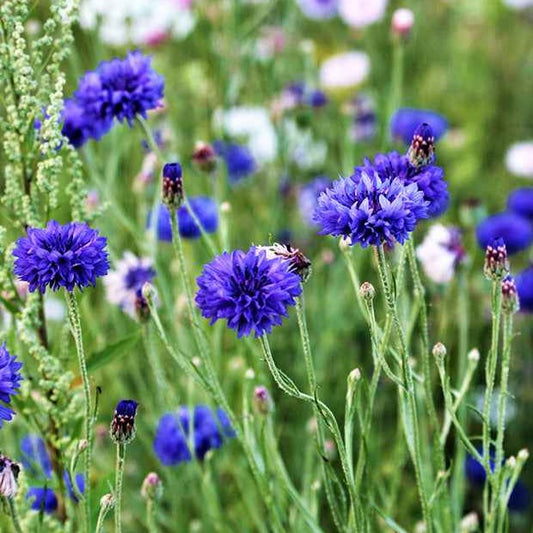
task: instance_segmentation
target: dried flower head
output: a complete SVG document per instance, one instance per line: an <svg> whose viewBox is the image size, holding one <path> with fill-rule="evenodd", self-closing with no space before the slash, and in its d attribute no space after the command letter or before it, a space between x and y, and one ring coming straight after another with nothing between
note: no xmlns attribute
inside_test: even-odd
<svg viewBox="0 0 533 533"><path fill-rule="evenodd" d="M0 495L10 499L16 495L18 488L17 481L20 470L20 465L12 460L8 457L0 454Z"/></svg>

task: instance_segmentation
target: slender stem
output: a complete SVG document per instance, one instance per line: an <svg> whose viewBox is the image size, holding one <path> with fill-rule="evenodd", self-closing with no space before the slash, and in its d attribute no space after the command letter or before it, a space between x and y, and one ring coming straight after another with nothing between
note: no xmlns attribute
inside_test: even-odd
<svg viewBox="0 0 533 533"><path fill-rule="evenodd" d="M16 532L18 533L22 533L22 530L18 514L14 500L11 496L6 499L8 503L10 515L11 515L13 526Z"/></svg>
<svg viewBox="0 0 533 533"><path fill-rule="evenodd" d="M112 507L108 504L107 503L104 505L100 504L100 508L98 516L97 521L95 532L95 533L99 533L102 531L105 519L107 515Z"/></svg>
<svg viewBox="0 0 533 533"><path fill-rule="evenodd" d="M122 492L125 457L125 452L126 446L122 443L118 443L116 449L117 453L116 456L115 479L115 507L114 511L115 523L115 533L122 533L122 515L121 510Z"/></svg>
<svg viewBox="0 0 533 533"><path fill-rule="evenodd" d="M199 219L193 209L186 196L184 200L184 205L192 219L194 223L200 230L201 236L210 252L213 256L218 255L219 251L213 240L207 232Z"/></svg>
<svg viewBox="0 0 533 533"><path fill-rule="evenodd" d="M161 366L159 358L157 353L155 353L155 349L151 338L151 334L149 324L142 324L142 334L143 342L147 358L152 369L157 387L156 390L158 391L156 399L158 404L164 403L167 408L171 403L170 392L172 389L168 384L166 379L164 370Z"/></svg>
<svg viewBox="0 0 533 533"><path fill-rule="evenodd" d="M93 416L91 400L90 384L87 367L84 349L79 309L76 298L73 292L66 291L66 297L71 331L75 341L83 387L85 407L85 438L87 442L87 447L85 453L84 471L85 481L84 505L85 525L87 533L91 531L91 479L90 477L91 469L93 434L93 425L94 421Z"/></svg>
<svg viewBox="0 0 533 533"><path fill-rule="evenodd" d="M155 533L158 531L155 518L155 501L150 497L147 501L146 506L147 522L147 526L149 533Z"/></svg>
<svg viewBox="0 0 533 533"><path fill-rule="evenodd" d="M410 429L405 423L404 431L414 467L418 491L427 533L434 531L425 488L422 461L422 451L420 441L419 428L416 401L412 371L410 367L408 349L406 343L404 331L397 312L396 301L389 279L389 268L385 256L383 245L377 247L379 275L387 306L388 312L391 316L398 336L404 384L407 390L399 389L400 398L406 395Z"/></svg>
<svg viewBox="0 0 533 533"><path fill-rule="evenodd" d="M490 462L491 429L490 426L490 413L497 365L500 327L501 313L501 289L499 280L492 280L491 306L492 312L492 328L490 352L486 360L485 373L486 385L483 409L483 420L482 437L483 447L482 451L483 459L483 463L489 483L485 483L483 495L483 507L487 530L492 530L494 517L489 507L490 495L493 477Z"/></svg>

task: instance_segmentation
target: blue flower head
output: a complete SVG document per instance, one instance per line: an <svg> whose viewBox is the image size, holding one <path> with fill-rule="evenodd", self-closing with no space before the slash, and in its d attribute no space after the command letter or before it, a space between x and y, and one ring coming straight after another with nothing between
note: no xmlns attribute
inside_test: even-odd
<svg viewBox="0 0 533 533"><path fill-rule="evenodd" d="M63 478L69 497L76 503L78 503L78 499L74 491L71 480L69 476L67 471L65 470L63 474ZM81 494L83 494L85 490L85 479L83 474L79 473L75 475L75 481L78 489Z"/></svg>
<svg viewBox="0 0 533 533"><path fill-rule="evenodd" d="M531 265L516 276L515 282L518 294L520 305L520 311L528 313L533 313L533 265Z"/></svg>
<svg viewBox="0 0 533 533"><path fill-rule="evenodd" d="M508 198L507 204L509 211L513 212L526 218L533 222L533 187L527 187L525 188L517 189L510 194Z"/></svg>
<svg viewBox="0 0 533 533"><path fill-rule="evenodd" d="M30 434L21 438L20 447L22 453L21 462L25 470L30 473L35 478L39 478L43 477L48 478L52 478L52 463L44 441L41 437L35 434Z"/></svg>
<svg viewBox="0 0 533 533"><path fill-rule="evenodd" d="M218 208L216 203L211 198L200 196L198 197L189 197L188 200L191 208L204 229L208 233L214 233L218 228ZM178 227L180 234L183 238L189 238L193 239L198 238L201 234L200 228L196 224L190 214L186 206L181 206L178 210ZM159 240L168 242L172 241L172 226L170 213L166 207L161 204L158 210L158 215L156 231ZM151 212L148 221L149 228L152 223Z"/></svg>
<svg viewBox="0 0 533 533"><path fill-rule="evenodd" d="M226 252L216 257L209 263L205 265L202 273L197 280L199 289L196 295L196 302L204 318L210 319L211 324L221 319L226 319L228 327L237 331L238 337L249 336L254 330L256 338L271 332L273 326L280 325L283 318L287 316L287 308L296 304L295 298L301 294L300 279L298 275L290 271L290 264L279 257L268 258L265 250L252 247L247 252L236 250L230 253Z"/></svg>
<svg viewBox="0 0 533 533"><path fill-rule="evenodd" d="M26 499L31 502L31 509L35 511L51 514L57 510L58 504L57 498L53 490L48 488L34 487L30 487L27 494Z"/></svg>
<svg viewBox="0 0 533 533"><path fill-rule="evenodd" d="M89 135L89 130L86 112L83 107L71 99L65 101L62 113L63 126L62 129L62 133L69 141L73 147L78 148L87 142Z"/></svg>
<svg viewBox="0 0 533 533"><path fill-rule="evenodd" d="M42 294L49 288L55 291L62 287L71 293L76 286L80 290L88 286L96 284L96 279L108 273L109 265L106 247L108 240L84 223L73 222L62 225L55 221L49 221L45 229L35 228L28 228L27 236L18 239L13 253L15 257L14 272L20 279L29 283L29 290L32 292L38 289Z"/></svg>
<svg viewBox="0 0 533 533"><path fill-rule="evenodd" d="M432 128L435 140L439 140L448 129L448 122L445 117L431 110L404 108L400 108L393 116L391 120L390 127L391 134L394 139L400 139L408 146L411 142L415 131L420 124L425 123L429 124Z"/></svg>
<svg viewBox="0 0 533 533"><path fill-rule="evenodd" d="M231 438L236 436L227 415L222 409L218 408L215 413L206 405L198 405L194 408L193 421L193 435L190 431L190 411L188 407L182 405L176 413L168 413L162 416L157 427L154 443L154 451L163 465L169 466L176 465L182 462L188 462L192 460L192 452L194 448L194 456L202 461L209 450L220 448L224 442L224 438Z"/></svg>
<svg viewBox="0 0 533 533"><path fill-rule="evenodd" d="M303 219L309 226L314 226L315 222L313 218L320 194L326 190L331 185L332 181L328 176L318 176L311 181L303 185L298 192L298 208Z"/></svg>
<svg viewBox="0 0 533 533"><path fill-rule="evenodd" d="M396 241L403 244L419 220L428 216L428 203L416 183L405 184L398 178L391 179L381 178L377 170L371 168L367 161L367 168L357 170L353 176L339 179L319 197L314 219L321 228L320 234L349 237L352 245L358 243L362 246L387 244L391 245Z"/></svg>
<svg viewBox="0 0 533 533"><path fill-rule="evenodd" d="M181 204L184 197L182 173L182 167L177 161L172 163L166 163L163 168L162 173L162 198L164 205L170 209L170 210L178 208Z"/></svg>
<svg viewBox="0 0 533 533"><path fill-rule="evenodd" d="M433 164L435 157L435 140L431 126L427 123L423 123L416 128L412 138L411 144L409 148L407 156L411 165L417 168L419 167Z"/></svg>
<svg viewBox="0 0 533 533"><path fill-rule="evenodd" d="M226 165L230 183L235 183L253 174L257 169L256 161L247 147L236 144L228 143L221 141L216 141L212 144L215 151L224 161Z"/></svg>
<svg viewBox="0 0 533 533"><path fill-rule="evenodd" d="M10 421L14 415L14 411L9 407L3 404L10 404L12 396L16 395L20 386L20 381L23 379L20 370L23 364L17 360L15 355L11 356L4 342L0 347L0 403L0 418L0 429L5 421Z"/></svg>
<svg viewBox="0 0 533 533"><path fill-rule="evenodd" d="M533 241L533 226L527 219L514 213L503 212L495 215L489 216L478 225L476 229L476 234L478 242L481 248L486 248L490 245L497 239L502 239L506 246L507 254L511 255L529 247Z"/></svg>
<svg viewBox="0 0 533 533"><path fill-rule="evenodd" d="M135 420L138 404L135 400L122 400L117 403L111 425L110 434L114 442L120 444L128 444L135 438Z"/></svg>
<svg viewBox="0 0 533 533"><path fill-rule="evenodd" d="M308 102L311 107L315 108L319 108L324 106L328 103L328 99L326 94L322 90L315 89L310 92L308 96Z"/></svg>

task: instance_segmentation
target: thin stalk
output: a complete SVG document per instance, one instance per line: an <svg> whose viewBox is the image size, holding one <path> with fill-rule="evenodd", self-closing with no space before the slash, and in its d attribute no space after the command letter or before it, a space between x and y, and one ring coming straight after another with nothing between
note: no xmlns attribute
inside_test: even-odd
<svg viewBox="0 0 533 533"><path fill-rule="evenodd" d="M115 523L115 533L122 533L122 511L121 507L122 499L122 492L126 446L122 443L118 443L116 449L117 453L116 456L115 479L115 507L114 511Z"/></svg>
<svg viewBox="0 0 533 533"><path fill-rule="evenodd" d="M184 205L192 219L194 223L200 230L201 236L205 243L210 253L214 256L220 253L216 245L213 240L210 236L205 229L203 225L197 216L186 196L184 200Z"/></svg>
<svg viewBox="0 0 533 533"><path fill-rule="evenodd" d="M161 366L159 358L155 351L151 336L149 324L142 324L142 337L146 355L153 372L156 384L156 388L157 392L156 396L157 403L163 403L167 408L171 403L170 393L171 389L167 382L163 368Z"/></svg>
<svg viewBox="0 0 533 533"><path fill-rule="evenodd" d="M84 394L85 412L85 438L87 442L84 465L85 489L83 503L84 507L85 525L87 533L91 531L91 469L93 434L93 423L94 423L91 400L90 383L88 374L85 354L84 350L79 309L76 298L73 292L66 291L66 296L70 326L75 343L82 380Z"/></svg>
<svg viewBox="0 0 533 533"><path fill-rule="evenodd" d="M5 498L7 499L9 510L14 528L17 533L22 533L22 530L18 514L14 500L12 497Z"/></svg>
<svg viewBox="0 0 533 533"><path fill-rule="evenodd" d="M396 302L389 279L389 267L386 260L383 245L379 245L377 249L379 275L387 306L388 312L391 316L398 336L404 384L408 391L399 390L400 396L407 395L407 405L411 428L411 435L408 427L404 424L404 431L414 467L417 486L427 533L432 533L433 526L425 488L422 461L423 456L420 441L419 428L413 377L409 361L408 349L406 344L404 331L397 312ZM409 443L412 437L412 445Z"/></svg>
<svg viewBox="0 0 533 533"><path fill-rule="evenodd" d="M157 528L155 517L155 502L152 498L148 498L146 505L146 512L147 526L149 533L157 533L158 529Z"/></svg>
<svg viewBox="0 0 533 533"><path fill-rule="evenodd" d="M485 371L486 386L484 399L482 436L483 450L482 448L483 462L488 482L485 484L483 494L483 505L484 515L486 522L486 526L489 531L493 528L493 518L489 505L493 477L490 462L490 445L491 441L490 412L491 405L497 366L501 313L501 289L499 280L492 280L491 300L492 320L492 328L490 352L486 360Z"/></svg>

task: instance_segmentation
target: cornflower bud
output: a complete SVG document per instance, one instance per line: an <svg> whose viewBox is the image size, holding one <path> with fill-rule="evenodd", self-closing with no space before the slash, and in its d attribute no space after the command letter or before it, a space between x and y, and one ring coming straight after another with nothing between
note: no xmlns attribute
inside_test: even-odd
<svg viewBox="0 0 533 533"><path fill-rule="evenodd" d="M433 346L432 352L433 356L438 359L443 359L446 355L446 349L444 345L439 342Z"/></svg>
<svg viewBox="0 0 533 533"><path fill-rule="evenodd" d="M184 197L182 173L181 165L177 162L164 164L162 174L162 200L165 206L172 212L176 209L181 206Z"/></svg>
<svg viewBox="0 0 533 533"><path fill-rule="evenodd" d="M142 484L141 491L141 496L146 500L157 500L161 499L163 491L163 487L162 482L160 478L157 473L151 472L145 478Z"/></svg>
<svg viewBox="0 0 533 533"><path fill-rule="evenodd" d="M193 161L199 170L206 172L211 172L215 169L216 165L216 154L214 148L210 145L204 142L198 141L195 146L192 157Z"/></svg>
<svg viewBox="0 0 533 533"><path fill-rule="evenodd" d="M519 301L517 289L514 279L509 275L501 281L502 302L502 309L505 313L510 314L516 313L520 308Z"/></svg>
<svg viewBox="0 0 533 533"><path fill-rule="evenodd" d="M426 123L423 123L415 129L410 147L407 154L409 161L413 167L419 167L433 163L435 157L435 148L434 144L435 140L433 131L430 125Z"/></svg>
<svg viewBox="0 0 533 533"><path fill-rule="evenodd" d="M369 282L363 282L361 286L359 291L360 295L363 299L364 300L368 302L373 300L375 296L375 289L373 285Z"/></svg>
<svg viewBox="0 0 533 533"><path fill-rule="evenodd" d="M117 444L128 444L135 438L135 419L138 403L133 400L120 400L116 407L110 430L110 434L113 441Z"/></svg>
<svg viewBox="0 0 533 533"><path fill-rule="evenodd" d="M490 280L502 280L509 272L509 265L506 246L502 238L498 238L493 241L492 244L487 245L486 249L484 267L484 273L486 278Z"/></svg>
<svg viewBox="0 0 533 533"><path fill-rule="evenodd" d="M405 8L399 8L394 11L391 21L391 27L393 34L397 35L402 38L407 39L411 32L412 28L414 24L414 16L413 12L409 9Z"/></svg>
<svg viewBox="0 0 533 533"><path fill-rule="evenodd" d="M266 415L273 410L273 402L270 394L267 388L263 386L257 386L254 390L253 401L256 411L263 415Z"/></svg>

